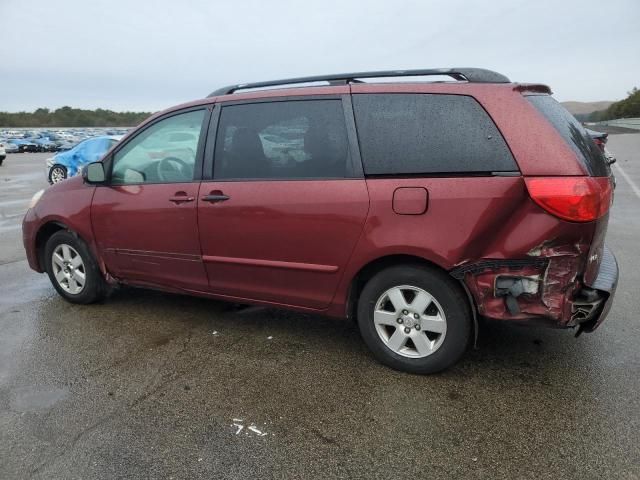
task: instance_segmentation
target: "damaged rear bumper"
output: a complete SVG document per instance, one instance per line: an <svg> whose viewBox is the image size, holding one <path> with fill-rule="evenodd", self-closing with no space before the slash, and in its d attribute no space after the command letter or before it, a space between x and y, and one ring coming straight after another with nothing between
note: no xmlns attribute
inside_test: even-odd
<svg viewBox="0 0 640 480"><path fill-rule="evenodd" d="M591 284L587 286L589 290L594 292L599 301L593 310L593 313L587 317L577 322L579 327L578 334L582 332L591 332L598 328L607 316L611 308L618 282L619 272L617 261L612 251L605 245L603 249L602 259L597 275Z"/></svg>
<svg viewBox="0 0 640 480"><path fill-rule="evenodd" d="M525 259L484 260L473 264L462 265L450 272L453 277L464 282L474 299L479 315L490 319L505 320L567 328L578 327L578 333L594 331L606 317L611 307L618 279L618 267L614 254L605 246L597 274L592 276L591 282L583 282L582 275L588 245L581 244L572 249L553 246L540 251L538 256Z"/></svg>

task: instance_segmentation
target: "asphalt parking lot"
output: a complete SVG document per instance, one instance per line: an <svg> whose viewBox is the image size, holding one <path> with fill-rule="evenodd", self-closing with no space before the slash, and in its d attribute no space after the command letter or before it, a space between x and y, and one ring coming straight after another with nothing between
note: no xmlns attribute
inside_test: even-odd
<svg viewBox="0 0 640 480"><path fill-rule="evenodd" d="M609 148L618 158L616 198L610 221L607 242L619 259L621 274L615 305L599 331L573 339L573 332L499 324L485 324L477 346L455 368L436 376L413 376L392 371L375 362L350 322L261 308L240 309L225 303L134 289L121 289L103 304L82 307L63 302L45 276L28 270L21 241L20 223L32 194L45 186L44 154L11 154L0 169L0 478L17 478L437 478L640 479L640 301L640 134L610 135Z"/></svg>

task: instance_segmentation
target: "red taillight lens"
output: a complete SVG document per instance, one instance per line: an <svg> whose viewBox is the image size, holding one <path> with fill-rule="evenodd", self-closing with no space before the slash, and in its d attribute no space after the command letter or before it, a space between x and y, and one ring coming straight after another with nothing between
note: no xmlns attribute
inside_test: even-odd
<svg viewBox="0 0 640 480"><path fill-rule="evenodd" d="M609 177L528 177L525 181L529 194L533 201L549 213L565 220L576 222L587 222L595 220L606 214L610 207L612 200L612 186Z"/></svg>

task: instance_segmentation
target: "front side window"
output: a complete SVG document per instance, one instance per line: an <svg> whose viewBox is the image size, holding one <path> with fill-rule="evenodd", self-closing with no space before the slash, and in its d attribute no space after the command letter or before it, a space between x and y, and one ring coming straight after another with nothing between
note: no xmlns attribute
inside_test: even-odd
<svg viewBox="0 0 640 480"><path fill-rule="evenodd" d="M136 136L114 155L111 183L117 185L148 183L170 183L189 182L193 180L197 148L204 116L206 110L198 110L172 116L155 123Z"/></svg>
<svg viewBox="0 0 640 480"><path fill-rule="evenodd" d="M349 164L349 152L344 115L341 100L306 100L302 101L286 101L226 106L222 107L216 142L214 166L214 179L292 179L315 178L345 178Z"/></svg>

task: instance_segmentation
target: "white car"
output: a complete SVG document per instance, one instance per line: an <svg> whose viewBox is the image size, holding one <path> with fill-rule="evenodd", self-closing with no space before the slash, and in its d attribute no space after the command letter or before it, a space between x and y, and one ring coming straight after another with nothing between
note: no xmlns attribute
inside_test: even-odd
<svg viewBox="0 0 640 480"><path fill-rule="evenodd" d="M13 130L7 130L3 132L2 131L2 136L8 139L21 138L23 138L23 133L19 131Z"/></svg>

